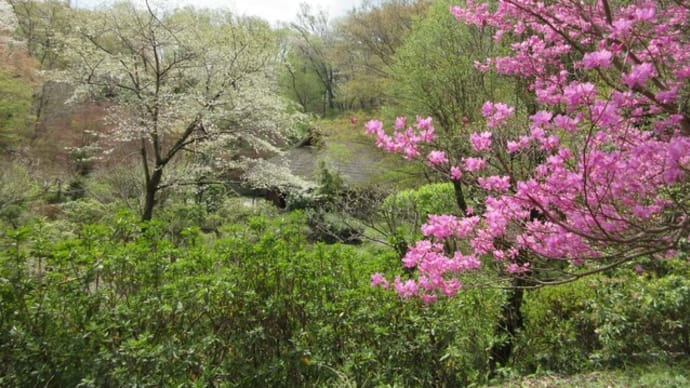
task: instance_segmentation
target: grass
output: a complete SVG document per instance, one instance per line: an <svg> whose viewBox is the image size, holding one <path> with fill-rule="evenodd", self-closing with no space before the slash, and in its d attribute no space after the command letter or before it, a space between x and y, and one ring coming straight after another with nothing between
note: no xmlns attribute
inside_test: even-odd
<svg viewBox="0 0 690 388"><path fill-rule="evenodd" d="M617 369L596 371L567 376L551 374L544 374L532 376L511 376L504 380L491 385L497 387L523 387L527 388L556 387L590 387L595 388L624 387L628 388L637 387L650 387L679 388L690 387L690 362L686 361L682 363L645 365L631 366L624 369Z"/></svg>

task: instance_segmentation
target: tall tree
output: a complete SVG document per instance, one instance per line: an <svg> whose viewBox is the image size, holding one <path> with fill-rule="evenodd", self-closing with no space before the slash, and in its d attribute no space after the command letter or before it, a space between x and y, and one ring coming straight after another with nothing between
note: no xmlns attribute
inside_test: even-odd
<svg viewBox="0 0 690 388"><path fill-rule="evenodd" d="M286 29L281 31L282 35L281 40L284 68L280 80L281 88L284 94L298 104L302 112L307 113L325 113L326 107L325 101L326 89L319 72L314 66L314 62L309 56L305 55L304 50L300 49L304 43L302 35L293 29Z"/></svg>
<svg viewBox="0 0 690 388"><path fill-rule="evenodd" d="M38 61L43 69L54 69L64 65L62 56L63 42L59 37L68 32L72 25L70 18L73 12L69 6L69 2L58 0L37 1L33 0L8 0L16 16L18 24L18 36L26 41L30 54Z"/></svg>
<svg viewBox="0 0 690 388"><path fill-rule="evenodd" d="M289 117L285 112L285 103L275 95L272 72L277 57L275 40L267 23L254 19L240 19L221 11L176 10L168 13L157 11L148 2L143 10L130 3L119 3L111 8L82 18L75 34L67 40L71 58L75 64L69 73L77 76L81 93L111 100L116 104L111 119L114 125L100 137L111 145L124 142L137 145L144 177L145 191L142 220L151 220L159 191L175 182L164 181L164 171L186 150L210 163L227 162L237 157L226 153L243 149L271 149L272 143L284 137L290 128ZM223 154L210 154L214 150Z"/></svg>
<svg viewBox="0 0 690 388"><path fill-rule="evenodd" d="M448 11L449 7L455 3L451 0L441 0L434 3L427 15L416 22L404 43L395 52L390 59L390 73L393 79L391 90L398 110L412 114L424 114L433 116L436 128L442 130L447 137L461 129L468 122L474 122L481 118L479 111L484 101L493 100L497 96L509 96L513 92L510 84L495 74L479 72L475 67L476 62L499 53L502 48L493 41L492 30L460 25Z"/></svg>
<svg viewBox="0 0 690 388"><path fill-rule="evenodd" d="M302 62L303 71L312 73L320 83L322 91L322 105L319 113L325 114L336 109L337 81L337 71L332 62L330 48L333 44L334 36L332 32L332 27L326 12L313 10L307 3L301 3L297 18L297 22L290 24L291 29L297 33L297 39L293 39L291 48L296 51Z"/></svg>
<svg viewBox="0 0 690 388"><path fill-rule="evenodd" d="M396 54L405 43L417 20L424 18L432 1L426 0L380 0L378 1L363 1L361 5L350 12L336 23L335 33L338 38L333 49L333 58L341 74L342 99L348 108L359 108L370 109L378 107L387 102L388 90L393 77L392 68Z"/></svg>

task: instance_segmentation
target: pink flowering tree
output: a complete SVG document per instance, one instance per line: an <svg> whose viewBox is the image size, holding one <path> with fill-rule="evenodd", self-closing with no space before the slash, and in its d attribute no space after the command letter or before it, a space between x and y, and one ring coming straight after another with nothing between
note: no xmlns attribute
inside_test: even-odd
<svg viewBox="0 0 690 388"><path fill-rule="evenodd" d="M470 278L466 274L489 269L498 276L499 286L519 289L565 283L645 257L673 257L690 234L690 107L690 39L689 28L690 3L683 1L660 2L643 0L634 2L582 1L541 2L528 0L497 1L488 6L468 0L465 6L450 8L458 21L493 31L495 40L510 39L511 54L476 63L477 71L492 71L525 81L538 107L523 120L516 118L516 108L499 101L487 101L482 107L483 126L466 139L472 150L463 157L451 159L446 151L430 149L437 136L431 119L420 118L411 126L402 117L396 121L391 135L378 120L366 123L366 131L375 136L379 148L421 161L446 174L449 180L474 191L475 208L465 204L457 214L431 215L421 229L426 239L413 245L402 260L405 267L416 269L415 279L387 279L375 273L372 284L394 289L403 297L418 297L429 303L441 295L454 296ZM521 290L509 297L521 300Z"/></svg>
<svg viewBox="0 0 690 388"><path fill-rule="evenodd" d="M470 0L462 7L451 7L451 11L460 22L493 31L495 40L510 40L510 54L475 63L478 71L493 71L528 84L537 108L524 113L502 101L487 101L480 110L485 122L464 140L471 146L466 155L450 157L448 150L433 149L437 135L431 118L418 118L411 126L404 117L396 120L392 134L379 120L366 123L366 132L376 137L377 146L389 152L400 153L405 159L420 160L446 175L460 189L459 214L431 215L421 229L425 239L411 246L402 260L404 266L415 270L415 279L387 279L376 273L372 278L372 285L395 289L402 298L418 297L427 302L456 294L472 277L466 275L487 269L498 278L498 286L513 289L503 318L510 335L519 324L519 306L524 288L565 283L645 257L661 258L676 255L690 235L690 107L690 33L690 3L683 1L660 2L644 0L615 4L608 1L569 1L547 2L512 0L480 4ZM462 188L471 193L472 207L463 195Z"/></svg>
<svg viewBox="0 0 690 388"><path fill-rule="evenodd" d="M455 274L479 268L486 257L501 263L506 275L522 277L535 285L562 283L644 256L672 255L682 239L687 238L690 227L688 215L688 170L690 166L690 118L687 107L690 72L690 46L687 32L688 4L673 3L664 7L648 0L614 10L607 1L588 4L561 2L551 5L526 1L500 1L494 9L468 1L466 7L452 7L452 11L460 21L495 29L495 39L513 38L512 54L476 64L479 69L527 79L541 109L530 116L522 136L496 143L494 135L507 125L514 125L514 108L501 102L486 102L482 109L486 129L471 134L467 140L474 151L453 164L445 151L427 149L437 138L431 118L418 118L411 127L403 117L396 120L394 133L388 135L380 121L367 122L366 131L376 136L378 146L389 152L401 153L406 159L418 159L448 174L448 178L482 190L482 203L478 209L463 208L464 214L431 216L421 230L428 239L411 248L403 261L406 266L418 268L417 290L412 294L408 285L403 294L429 298L439 293L451 295L458 289ZM542 161L525 174L509 162L534 149L540 153ZM444 244L449 239L467 241L466 247L448 256ZM496 147L505 147L506 160L491 160ZM540 266L551 261L568 263L557 271ZM490 164L498 165L499 169L486 168Z"/></svg>

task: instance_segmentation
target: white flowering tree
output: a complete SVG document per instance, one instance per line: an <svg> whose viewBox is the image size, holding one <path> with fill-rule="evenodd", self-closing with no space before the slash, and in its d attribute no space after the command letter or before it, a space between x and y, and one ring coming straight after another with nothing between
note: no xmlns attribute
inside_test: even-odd
<svg viewBox="0 0 690 388"><path fill-rule="evenodd" d="M145 186L143 220L151 220L161 188L176 184L165 168L188 150L209 165L228 167L228 163L238 162L238 150L245 152L270 149L288 135L293 122L284 102L275 94L273 71L277 59L275 39L268 25L257 19L242 19L221 11L198 11L190 9L161 12L147 2L143 8L130 3L120 3L103 11L81 14L74 35L67 38L72 68L68 71L80 86L78 96L105 98L115 103L111 118L112 126L99 134L102 145L111 148L120 143L135 144L139 151Z"/></svg>

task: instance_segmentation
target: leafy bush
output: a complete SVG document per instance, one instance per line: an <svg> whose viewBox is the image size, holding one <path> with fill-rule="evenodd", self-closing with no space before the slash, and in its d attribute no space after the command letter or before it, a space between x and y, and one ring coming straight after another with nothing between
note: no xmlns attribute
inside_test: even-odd
<svg viewBox="0 0 690 388"><path fill-rule="evenodd" d="M389 234L387 238L391 244L396 247L400 255L404 254L410 242L421 238L420 228L430 214L453 214L459 211L456 201L452 183L436 183L424 185L415 189L404 190L389 196L382 203L380 212Z"/></svg>
<svg viewBox="0 0 690 388"><path fill-rule="evenodd" d="M595 331L596 327L589 306L596 297L596 291L590 279L585 279L567 285L545 288L526 293L522 308L525 324L513 356L514 362L519 369L531 372L541 369L570 373L585 369L590 365L589 355L600 347Z"/></svg>
<svg viewBox="0 0 690 388"><path fill-rule="evenodd" d="M452 183L436 183L424 185L416 189L403 190L391 196L384 201L384 206L397 209L401 217L406 219L415 218L420 218L424 221L428 215L433 214L455 213L459 210L455 201L455 196Z"/></svg>
<svg viewBox="0 0 690 388"><path fill-rule="evenodd" d="M138 223L135 213L125 211L113 215L107 224L85 225L71 234L50 232L50 224L38 223L5 232L0 242L0 295L3 301L0 318L0 386L119 386L123 385L164 386L181 384L259 386L344 385L416 385L465 384L484 380L494 325L502 297L500 292L471 291L453 300L424 307L417 302L405 303L392 294L370 287L368 278L374 269L387 268L392 272L398 264L394 254L339 245L307 244L304 216L299 212L273 218L249 217L246 224L233 224L220 229L222 237L209 244L196 227L184 230L185 244L177 244L162 222Z"/></svg>
<svg viewBox="0 0 690 388"><path fill-rule="evenodd" d="M639 275L630 270L610 279L602 279L601 291L598 296L598 302L594 310L598 336L603 346L596 356L616 364L642 360L655 361L672 358L679 355L690 356L690 263L685 260L674 259L666 261L648 261L648 270L638 267Z"/></svg>
<svg viewBox="0 0 690 388"><path fill-rule="evenodd" d="M670 360L690 354L690 263L684 259L662 260L647 260L646 269L625 267L612 273L559 286L528 292L523 309L526 323L513 359L516 366L525 371L533 372L539 369L570 373L600 366L617 366L651 361Z"/></svg>
<svg viewBox="0 0 690 388"><path fill-rule="evenodd" d="M275 215L271 218L247 215L246 222L221 227L218 239L205 235L193 225L171 235L168 224L158 221L141 224L133 211L122 211L107 217L107 223L77 226L72 223L35 220L17 228L1 231L0 247L0 386L118 386L123 385L162 386L186 384L257 386L325 386L340 385L457 386L487 382L490 363L489 350L499 339L495 334L505 296L500 290L466 289L456 297L427 306L418 301L405 301L369 284L369 274L382 269L389 274L399 271L396 253L374 245L359 247L308 243L305 215L298 212ZM561 286L527 292L523 311L526 321L513 357L513 365L522 371L549 370L572 373L598 365L612 365L641 358L671 359L687 351L689 304L688 263L682 260L651 262L642 276L629 269Z"/></svg>
<svg viewBox="0 0 690 388"><path fill-rule="evenodd" d="M23 223L24 214L28 203L35 196L37 191L33 180L24 166L13 163L2 163L0 166L0 181L3 183L0 186L0 221L8 222L11 226L16 227Z"/></svg>

